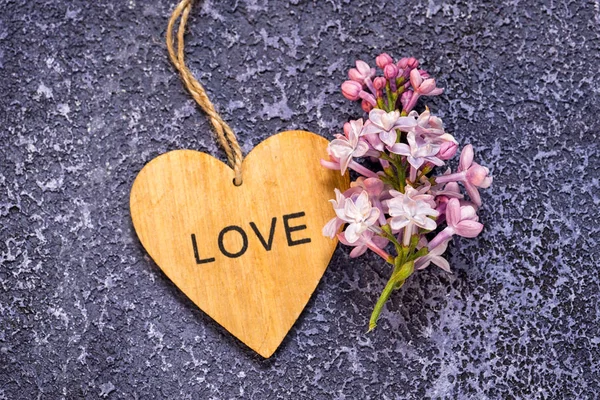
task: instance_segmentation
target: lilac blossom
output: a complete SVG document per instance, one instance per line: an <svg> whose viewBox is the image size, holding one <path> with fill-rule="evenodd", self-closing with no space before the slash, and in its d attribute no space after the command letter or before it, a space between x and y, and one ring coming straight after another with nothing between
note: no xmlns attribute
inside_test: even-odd
<svg viewBox="0 0 600 400"><path fill-rule="evenodd" d="M479 223L478 220L475 209L471 206L461 206L459 200L455 198L448 200L445 212L447 227L434 238L428 245L429 250L434 248L444 241L448 239L455 234L462 237L473 238L479 235L483 228L483 224Z"/></svg>
<svg viewBox="0 0 600 400"><path fill-rule="evenodd" d="M389 260L390 256L385 250L385 248L390 241L380 236L375 235L373 231L367 231L355 242L349 242L346 237L345 232L340 232L337 236L341 243L345 245L355 247L350 253L350 258L355 258L361 256L369 249L379 255L385 260Z"/></svg>
<svg viewBox="0 0 600 400"><path fill-rule="evenodd" d="M341 173L344 174L349 164L353 157L359 157L363 156L368 152L369 148L368 144L360 138L362 132L363 124L362 118L351 122L352 128L348 129L347 136L340 135L329 144L329 151L340 161Z"/></svg>
<svg viewBox="0 0 600 400"><path fill-rule="evenodd" d="M369 79L375 76L376 72L375 68L371 68L367 63L361 60L357 60L355 64L356 64L356 68L349 69L348 77L352 80L358 82L362 84L366 79Z"/></svg>
<svg viewBox="0 0 600 400"><path fill-rule="evenodd" d="M387 112L380 109L373 109L369 114L369 122L371 123L365 125L364 135L378 135L379 139L385 144L389 146L393 145L398 139L397 129L407 131L416 125L414 118L408 117L401 117L400 112L396 110L391 112ZM377 150L384 150L382 148Z"/></svg>
<svg viewBox="0 0 600 400"><path fill-rule="evenodd" d="M410 83L413 90L413 94L409 102L405 108L406 111L410 111L415 105L417 101L420 96L434 96L443 93L444 88L438 88L436 85L436 81L432 78L424 79L420 72L416 69L412 69L410 73Z"/></svg>
<svg viewBox="0 0 600 400"><path fill-rule="evenodd" d="M350 243L354 243L368 230L375 231L379 231L377 224L380 212L377 208L372 206L367 192L363 191L360 195L351 197L345 201L343 209L335 209L337 217L348 224L344 232L346 240Z"/></svg>
<svg viewBox="0 0 600 400"><path fill-rule="evenodd" d="M352 248L349 256L358 257L370 250L380 256L390 265L391 275L373 310L369 324L370 329L374 328L380 312L393 290L399 289L410 275L433 264L450 273L450 264L442 257L454 235L470 238L477 236L483 228L476 213L482 202L477 188L488 188L493 181L487 168L473 162L473 149L471 145L465 146L461 154L458 168L454 174L449 168L440 174L436 169L455 156L459 142L445 130L442 120L427 107L420 113L413 109L421 97L439 95L444 89L438 88L434 78L420 66L417 58L405 57L396 62L388 53L382 53L375 59L379 71L360 59L348 73L349 80L342 83L342 94L352 101L357 101L368 115L368 119L351 121L344 125L344 135L337 134L327 148L329 160L321 160L322 166L345 173L351 169L359 175L343 193L337 188L331 204L335 215L322 229L325 236L339 239L341 243ZM439 228L438 232L430 242L425 236ZM465 200L464 192L468 193L470 201Z"/></svg>
<svg viewBox="0 0 600 400"><path fill-rule="evenodd" d="M382 202L382 198L386 192L385 184L381 180L377 178L369 178L359 177L356 181L351 183L351 190L364 191L368 193L369 199L374 206L380 210L379 222L382 226L386 221L384 213L384 208Z"/></svg>
<svg viewBox="0 0 600 400"><path fill-rule="evenodd" d="M448 141L447 142L443 142L440 147L440 149L437 155L438 158L443 161L452 159L455 155L458 149L458 144L454 142Z"/></svg>
<svg viewBox="0 0 600 400"><path fill-rule="evenodd" d="M461 154L458 170L456 173L442 176L436 178L436 183L442 183L454 181L461 182L464 186L471 199L477 206L481 206L481 200L479 192L477 188L487 188L491 185L493 178L489 174L489 169L473 162L474 153L472 145L468 144L463 150Z"/></svg>
<svg viewBox="0 0 600 400"><path fill-rule="evenodd" d="M435 221L428 216L436 217L440 214L435 210L426 201L412 198L399 192L390 192L394 197L386 202L390 214L389 224L392 229L397 230L404 228L403 241L404 245L408 245L415 227L419 227L429 231L436 229L437 225Z"/></svg>
<svg viewBox="0 0 600 400"><path fill-rule="evenodd" d="M450 240L449 238L429 251L427 255L416 259L414 267L417 270L425 269L432 263L436 265L445 271L451 273L450 266L447 260L441 256L446 252ZM426 241L423 237L419 244L419 248L426 247Z"/></svg>
<svg viewBox="0 0 600 400"><path fill-rule="evenodd" d="M380 69L384 69L386 65L391 64L393 64L393 60L391 56L390 57L387 53L383 53L376 57L376 63L377 65Z"/></svg>
<svg viewBox="0 0 600 400"><path fill-rule="evenodd" d="M341 162L336 156L332 154L330 149L328 146L327 151L329 156L329 160L325 160L321 159L320 162L322 166L328 169L341 171L342 169ZM351 169L364 176L376 178L379 176L374 172L363 166L354 160L350 160L348 164L348 168Z"/></svg>
<svg viewBox="0 0 600 400"><path fill-rule="evenodd" d="M338 232L340 228L345 222L341 219L336 216L329 221L324 227L322 231L323 235L327 237L334 238ZM335 210L336 214L343 211L345 206L346 198L339 189L335 188L334 191L337 198L329 200Z"/></svg>
<svg viewBox="0 0 600 400"><path fill-rule="evenodd" d="M373 106L376 105L376 99L373 94L364 91L362 85L355 81L350 80L343 83L342 86L342 94L348 99L352 101L358 100L359 98Z"/></svg>
<svg viewBox="0 0 600 400"><path fill-rule="evenodd" d="M414 131L417 134L422 136L430 141L437 143L449 142L458 143L453 136L445 132L441 118L432 115L428 107L426 109L423 113L419 114L415 111L410 112L409 116L416 118L416 125Z"/></svg>
<svg viewBox="0 0 600 400"><path fill-rule="evenodd" d="M443 161L436 157L440 149L440 145L425 141L421 136L418 136L411 132L410 131L407 135L408 144L402 143L397 143L387 149L392 153L405 156L408 162L411 166L410 173L410 180L415 181L417 177L417 171L424 163L429 162L435 165L440 166L444 165Z"/></svg>
<svg viewBox="0 0 600 400"><path fill-rule="evenodd" d="M433 96L438 95L443 93L444 88L437 88L435 79L431 78L423 79L423 75L417 69L413 69L410 74L410 81L414 92L422 96Z"/></svg>

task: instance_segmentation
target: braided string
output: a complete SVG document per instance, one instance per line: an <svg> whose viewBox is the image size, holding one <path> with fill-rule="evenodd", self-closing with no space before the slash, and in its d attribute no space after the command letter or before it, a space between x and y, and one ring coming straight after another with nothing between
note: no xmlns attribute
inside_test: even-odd
<svg viewBox="0 0 600 400"><path fill-rule="evenodd" d="M235 134L229 126L216 111L214 106L208 97L203 87L193 75L184 62L184 38L185 28L192 5L192 0L182 0L174 10L168 23L166 43L170 59L179 72L186 87L194 99L207 115L214 128L219 143L226 153L229 164L234 171L234 185L239 186L242 182L242 165L243 155ZM179 18L179 26L177 32L177 52L174 48L174 39L173 30L177 20Z"/></svg>

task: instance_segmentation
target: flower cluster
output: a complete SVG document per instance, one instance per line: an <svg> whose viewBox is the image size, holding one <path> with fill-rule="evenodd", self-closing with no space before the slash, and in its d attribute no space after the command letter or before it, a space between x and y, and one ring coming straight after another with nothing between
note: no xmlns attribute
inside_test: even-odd
<svg viewBox="0 0 600 400"><path fill-rule="evenodd" d="M385 52L376 58L376 64L383 72L383 76L363 61L356 61L356 67L349 70L349 80L341 84L342 94L351 101L361 101L362 108L368 115L368 120L358 119L344 124L343 134L337 134L327 147L329 159L320 161L324 167L345 173L349 170L356 171L358 177L345 192L335 189L336 200L331 200L336 215L323 229L323 235L333 238L337 236L344 245L353 246L351 257L357 257L371 250L393 266L392 274L373 311L369 325L370 330L374 328L383 306L393 291L400 288L409 276L433 263L449 273L449 263L442 257L453 235L475 238L484 228L478 219L477 210L482 205L479 188L488 188L493 181L488 169L473 161L474 151L470 144L463 147L456 172L444 165L458 152L458 143L451 134L446 133L441 119L433 115L427 107L420 113L414 110L419 97L440 95L443 91L414 58L403 58L396 62ZM436 175L435 167L446 167L445 172ZM460 185L465 189L468 198L461 192ZM359 158L368 161L365 165L359 162Z"/></svg>

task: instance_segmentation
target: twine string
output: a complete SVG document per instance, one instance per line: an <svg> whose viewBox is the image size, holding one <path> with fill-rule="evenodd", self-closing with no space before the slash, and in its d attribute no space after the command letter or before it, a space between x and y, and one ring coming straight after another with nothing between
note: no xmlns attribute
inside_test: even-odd
<svg viewBox="0 0 600 400"><path fill-rule="evenodd" d="M186 87L196 102L208 116L214 128L219 143L226 153L229 164L234 172L234 185L239 186L242 182L242 165L243 155L235 134L229 126L221 117L208 97L204 88L193 75L184 62L184 35L186 25L192 5L192 0L182 0L173 11L167 27L166 42L169 56L171 61L179 72ZM179 18L179 26L177 32L177 52L174 48L174 39L173 30L177 20Z"/></svg>

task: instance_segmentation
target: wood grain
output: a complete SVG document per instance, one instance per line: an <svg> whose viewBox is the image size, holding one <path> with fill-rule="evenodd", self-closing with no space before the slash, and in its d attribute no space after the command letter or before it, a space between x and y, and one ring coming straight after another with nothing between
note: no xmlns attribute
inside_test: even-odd
<svg viewBox="0 0 600 400"><path fill-rule="evenodd" d="M243 162L243 185L236 187L232 182L234 175L230 167L209 155L191 150L171 151L152 160L138 174L132 188L130 200L131 215L136 232L142 244L159 267L196 305L248 346L264 357L269 358L277 348L304 308L322 276L335 249L336 241L322 236L321 229L335 214L328 200L334 197L334 188L346 189L349 184L348 176L320 167L319 160L326 157L327 140L310 132L290 131L272 136L253 149ZM195 250L191 234L197 243Z"/></svg>

